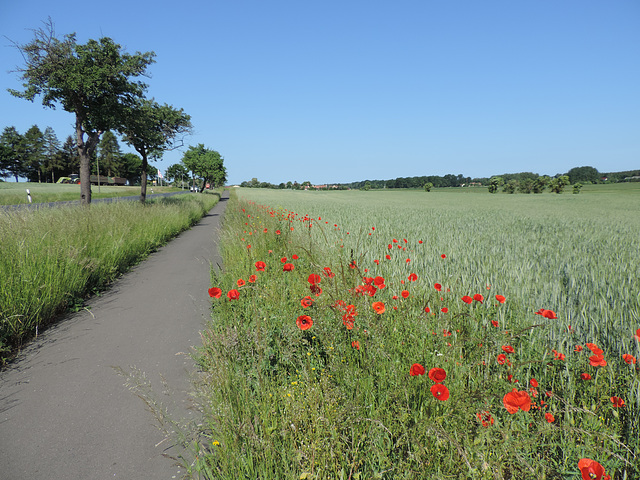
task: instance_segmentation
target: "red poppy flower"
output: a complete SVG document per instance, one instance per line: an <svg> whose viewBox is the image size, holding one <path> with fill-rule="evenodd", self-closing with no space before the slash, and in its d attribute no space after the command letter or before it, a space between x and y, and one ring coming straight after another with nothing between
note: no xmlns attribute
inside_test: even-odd
<svg viewBox="0 0 640 480"><path fill-rule="evenodd" d="M360 348L360 346L359 341L355 340L357 341L352 341L351 346L357 350L361 349Z"/></svg>
<svg viewBox="0 0 640 480"><path fill-rule="evenodd" d="M444 255L443 253L441 256L442 259L445 259L446 257L445 253Z"/></svg>
<svg viewBox="0 0 640 480"><path fill-rule="evenodd" d="M515 387L511 392L507 393L503 398L503 403L505 407L510 414L514 414L520 409L526 412L530 411L531 403L531 399L529 395L526 391L518 391Z"/></svg>
<svg viewBox="0 0 640 480"><path fill-rule="evenodd" d="M265 271L266 266L265 262L261 261L258 261L255 263L256 271Z"/></svg>
<svg viewBox="0 0 640 480"><path fill-rule="evenodd" d="M379 276L378 276L373 279L373 283L380 288L382 287L380 286L385 284L385 280L383 277Z"/></svg>
<svg viewBox="0 0 640 480"><path fill-rule="evenodd" d="M633 356L629 354L623 354L623 359L626 363L631 364L636 364L636 358Z"/></svg>
<svg viewBox="0 0 640 480"><path fill-rule="evenodd" d="M605 361L603 355L594 355L590 357L589 356L590 365L593 366L606 366L607 364L606 359Z"/></svg>
<svg viewBox="0 0 640 480"><path fill-rule="evenodd" d="M535 312L535 314L543 316L544 318L553 319L557 319L556 313L554 311L545 309L540 309L539 311Z"/></svg>
<svg viewBox="0 0 640 480"><path fill-rule="evenodd" d="M462 299L462 301L468 304L471 304L473 300L472 297L468 296L463 296Z"/></svg>
<svg viewBox="0 0 640 480"><path fill-rule="evenodd" d="M281 232L279 229L275 231L276 235L280 235L281 233Z"/></svg>
<svg viewBox="0 0 640 480"><path fill-rule="evenodd" d="M578 352L578 353L582 351L583 349L584 348L580 345L576 345L574 349L574 352Z"/></svg>
<svg viewBox="0 0 640 480"><path fill-rule="evenodd" d="M439 293L442 289L442 285L438 283L436 283L435 282L434 287Z"/></svg>
<svg viewBox="0 0 640 480"><path fill-rule="evenodd" d="M385 254L385 258L388 260L392 259L391 258L391 256L387 254L386 256Z"/></svg>
<svg viewBox="0 0 640 480"><path fill-rule="evenodd" d="M536 379L534 378L533 377L530 381L530 385L535 388L537 388L538 387L538 383Z"/></svg>
<svg viewBox="0 0 640 480"><path fill-rule="evenodd" d="M554 360L559 360L564 361L566 357L566 355L555 350L551 350L554 354Z"/></svg>
<svg viewBox="0 0 640 480"><path fill-rule="evenodd" d="M440 383L444 381L445 380L447 375L445 370L441 368L433 368L429 371L428 375L430 379L436 383Z"/></svg>
<svg viewBox="0 0 640 480"><path fill-rule="evenodd" d="M287 257L282 257L280 261L282 262L280 263L286 263L287 261Z"/></svg>
<svg viewBox="0 0 640 480"><path fill-rule="evenodd" d="M227 293L227 297L231 300L235 300L239 299L239 295L240 297L238 290L234 289L232 289Z"/></svg>
<svg viewBox="0 0 640 480"><path fill-rule="evenodd" d="M308 278L308 282L311 284L315 284L320 283L321 279L320 275L316 274L310 274Z"/></svg>
<svg viewBox="0 0 640 480"><path fill-rule="evenodd" d="M502 304L504 304L506 300L505 296L501 295L496 295L495 297L498 302Z"/></svg>
<svg viewBox="0 0 640 480"><path fill-rule="evenodd" d="M441 310L442 313L448 313L448 309L447 307L443 307Z"/></svg>
<svg viewBox="0 0 640 480"><path fill-rule="evenodd" d="M427 305L427 308L426 306L424 310L425 312L426 313L430 313L430 309Z"/></svg>
<svg viewBox="0 0 640 480"><path fill-rule="evenodd" d="M476 414L477 418L481 421L483 427L489 427L489 426L494 424L494 420L490 413L488 411L484 411Z"/></svg>
<svg viewBox="0 0 640 480"><path fill-rule="evenodd" d="M484 299L483 295L479 294L475 294L473 298L473 300L477 301L481 303L483 303Z"/></svg>
<svg viewBox="0 0 640 480"><path fill-rule="evenodd" d="M623 399L619 397L615 396L612 396L610 399L613 404L613 406L617 408L626 406L625 405L625 403Z"/></svg>
<svg viewBox="0 0 640 480"><path fill-rule="evenodd" d="M314 301L310 296L307 296L302 299L301 300L301 305L305 308L311 307Z"/></svg>
<svg viewBox="0 0 640 480"><path fill-rule="evenodd" d="M238 279L237 282L237 286L240 287L244 286L245 285L245 281L242 279Z"/></svg>
<svg viewBox="0 0 640 480"><path fill-rule="evenodd" d="M293 256L292 254L292 258L293 260L297 260L299 258L295 253Z"/></svg>
<svg viewBox="0 0 640 480"><path fill-rule="evenodd" d="M504 346L502 346L502 350L506 353L514 353L514 348L512 346L506 345Z"/></svg>
<svg viewBox="0 0 640 480"><path fill-rule="evenodd" d="M418 275L414 273L413 273L409 275L408 280L412 282L413 282L417 281Z"/></svg>
<svg viewBox="0 0 640 480"><path fill-rule="evenodd" d="M596 355L601 355L603 354L603 350L600 349L596 344L592 343L586 343L587 348L589 348L595 356Z"/></svg>
<svg viewBox="0 0 640 480"><path fill-rule="evenodd" d="M255 275L251 275L248 279L249 282L252 283L256 282L257 278L257 276Z"/></svg>
<svg viewBox="0 0 640 480"><path fill-rule="evenodd" d="M411 366L409 374L412 376L415 376L424 375L425 371L425 369L421 364L415 363Z"/></svg>
<svg viewBox="0 0 640 480"><path fill-rule="evenodd" d="M602 478L605 473L604 467L597 462L593 460L586 458L581 458L578 463L578 469L580 470L581 474L583 480L603 480Z"/></svg>
<svg viewBox="0 0 640 480"><path fill-rule="evenodd" d="M636 334L634 336L635 339L640 342L640 327L636 332Z"/></svg>
<svg viewBox="0 0 640 480"><path fill-rule="evenodd" d="M285 263L283 267L283 271L289 272L294 270L294 265L290 263Z"/></svg>
<svg viewBox="0 0 640 480"><path fill-rule="evenodd" d="M502 365L504 365L507 359L506 355L504 354L499 354L497 357L497 362Z"/></svg>
<svg viewBox="0 0 640 480"><path fill-rule="evenodd" d="M583 381L591 380L592 378L590 374L586 373L582 373L580 376Z"/></svg>
<svg viewBox="0 0 640 480"><path fill-rule="evenodd" d="M379 315L385 312L385 305L383 302L377 301L379 302L374 302L372 305L372 307L375 311Z"/></svg>
<svg viewBox="0 0 640 480"><path fill-rule="evenodd" d="M409 298L409 290L404 290L399 294L402 295L402 298Z"/></svg>
<svg viewBox="0 0 640 480"><path fill-rule="evenodd" d="M549 423L553 423L555 420L554 416L550 413L545 413L545 420Z"/></svg>
<svg viewBox="0 0 640 480"><path fill-rule="evenodd" d="M220 288L214 287L207 290L210 297L215 298L220 298L222 293L222 291Z"/></svg>
<svg viewBox="0 0 640 480"><path fill-rule="evenodd" d="M322 288L318 286L320 285L315 284L311 284L310 287L311 292L315 295L319 297L322 293Z"/></svg>
<svg viewBox="0 0 640 480"><path fill-rule="evenodd" d="M495 320L492 320L491 323L494 327L499 327L499 322Z"/></svg>
<svg viewBox="0 0 640 480"><path fill-rule="evenodd" d="M313 320L307 315L302 315L297 318L296 323L298 327L302 330L308 330L313 324Z"/></svg>
<svg viewBox="0 0 640 480"><path fill-rule="evenodd" d="M335 277L335 274L332 272L330 267L324 267L324 274L329 278Z"/></svg>
<svg viewBox="0 0 640 480"><path fill-rule="evenodd" d="M436 384L432 386L430 390L432 394L436 399L441 401L445 401L449 398L450 394L450 393L447 387L442 384L438 383L436 383Z"/></svg>

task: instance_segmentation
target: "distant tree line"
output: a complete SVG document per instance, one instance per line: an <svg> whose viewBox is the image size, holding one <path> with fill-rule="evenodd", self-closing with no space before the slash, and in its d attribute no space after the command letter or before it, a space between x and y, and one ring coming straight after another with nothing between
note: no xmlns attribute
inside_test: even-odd
<svg viewBox="0 0 640 480"><path fill-rule="evenodd" d="M548 190L557 193L561 193L567 185L573 185L573 193L579 193L582 184L593 183L612 183L628 181L640 181L640 170L619 172L601 173L594 167L586 166L573 168L564 174L558 174L553 177L530 172L506 173L499 176L474 178L457 175L401 177L389 180L364 180L356 182L318 186L313 188L338 189L358 189L362 190L381 189L423 189L428 192L432 188L461 187L471 187L482 186L487 187L492 194L502 190L506 193L541 193ZM303 189L311 185L310 181L300 184L293 182L281 183L277 185L266 182L259 182L257 178L240 183L240 187L259 188L292 189Z"/></svg>
<svg viewBox="0 0 640 480"><path fill-rule="evenodd" d="M46 127L44 133L36 124L22 134L13 126L5 127L0 136L0 177L17 179L24 178L31 182L56 183L58 179L79 173L79 157L76 144L70 134L62 144L51 127ZM142 161L141 157L132 153L122 153L117 137L111 131L105 131L95 150L91 152L91 173L109 176L126 178L130 185L140 185ZM153 179L157 174L157 169L149 165L147 175Z"/></svg>

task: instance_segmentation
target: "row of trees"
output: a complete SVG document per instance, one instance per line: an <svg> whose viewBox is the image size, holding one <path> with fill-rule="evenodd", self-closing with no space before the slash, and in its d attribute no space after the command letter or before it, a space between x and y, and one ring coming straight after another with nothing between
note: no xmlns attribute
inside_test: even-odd
<svg viewBox="0 0 640 480"><path fill-rule="evenodd" d="M160 158L163 151L183 146L183 137L191 130L190 116L180 110L144 97L148 86L136 78L146 75L147 67L154 62L155 53L151 52L128 54L110 38L105 37L82 44L77 44L75 34L68 34L61 38L56 37L53 24L50 18L43 28L34 30L34 40L24 45L13 43L24 58L25 64L16 70L23 82L23 90L8 90L12 95L32 101L39 95L44 106L54 108L58 106L75 115L75 131L73 139L78 156L81 185L81 202L88 205L91 201L90 175L93 155L103 134L108 131L116 132L140 154L141 202L145 201L149 160Z"/></svg>
<svg viewBox="0 0 640 480"><path fill-rule="evenodd" d="M502 192L513 194L517 192L529 194L533 193L536 194L543 193L547 188L554 193L562 193L565 187L570 184L570 179L567 175L564 175L553 178L546 176L526 176L519 178L511 178L507 180L500 176L490 178L488 189L489 193L497 193L502 186ZM574 186L574 193L579 193L582 184L576 183ZM575 188L578 184L580 186Z"/></svg>
<svg viewBox="0 0 640 480"><path fill-rule="evenodd" d="M21 135L14 126L6 127L0 135L0 177L13 177L17 181L20 176L32 182L56 182L59 178L78 173L80 162L76 145L71 134L62 145L52 128L48 126L43 133L38 126L35 125ZM91 155L91 173L126 178L132 186L141 183L142 158L132 153L122 153L117 136L108 130L102 136L95 151ZM152 177L158 173L156 168L149 166L147 174Z"/></svg>

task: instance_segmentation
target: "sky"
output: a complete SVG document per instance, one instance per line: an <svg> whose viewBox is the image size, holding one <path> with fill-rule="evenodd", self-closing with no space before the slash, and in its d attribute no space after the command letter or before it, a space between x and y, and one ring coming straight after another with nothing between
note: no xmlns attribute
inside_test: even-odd
<svg viewBox="0 0 640 480"><path fill-rule="evenodd" d="M50 16L58 36L76 32L78 43L109 36L128 53L154 51L156 62L148 68L148 97L189 113L195 130L185 145L203 144L223 155L229 185L256 178L262 182L308 181L315 184L446 174L480 177L527 171L551 176L579 166L592 166L603 172L640 169L640 3L636 0L400 0L396 1L358 0L216 0L79 2L66 0L0 1L0 130L12 125L23 134L33 125L53 128L61 142L73 133L74 115L59 108L54 110L10 95L7 88L22 89L17 69L24 61L12 43L25 44ZM167 152L154 165L162 171L182 158L185 149ZM122 151L132 151L122 142Z"/></svg>

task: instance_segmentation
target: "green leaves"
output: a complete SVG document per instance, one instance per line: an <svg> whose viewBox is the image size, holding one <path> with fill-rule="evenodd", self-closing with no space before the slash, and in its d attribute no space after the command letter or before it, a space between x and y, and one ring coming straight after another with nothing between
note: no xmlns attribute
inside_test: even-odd
<svg viewBox="0 0 640 480"><path fill-rule="evenodd" d="M218 186L223 185L226 180L226 169L224 166L223 159L218 151L206 149L203 143L196 146L190 146L183 156L182 162L187 169L192 172L192 175L202 180L203 185L208 182L213 186Z"/></svg>

